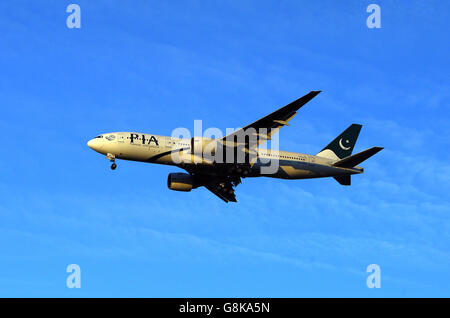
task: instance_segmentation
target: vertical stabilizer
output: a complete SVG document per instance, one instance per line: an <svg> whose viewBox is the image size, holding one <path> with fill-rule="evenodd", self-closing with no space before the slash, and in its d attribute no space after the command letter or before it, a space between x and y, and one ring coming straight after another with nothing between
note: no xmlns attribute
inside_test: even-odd
<svg viewBox="0 0 450 318"><path fill-rule="evenodd" d="M335 160L339 160L351 155L357 139L359 135L362 125L358 124L352 124L329 144L316 155L318 156Z"/></svg>

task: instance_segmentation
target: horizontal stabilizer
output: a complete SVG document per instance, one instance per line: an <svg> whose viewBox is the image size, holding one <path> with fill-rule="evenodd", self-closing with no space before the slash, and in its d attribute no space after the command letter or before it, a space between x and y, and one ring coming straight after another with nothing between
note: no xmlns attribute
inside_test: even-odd
<svg viewBox="0 0 450 318"><path fill-rule="evenodd" d="M342 185L351 185L351 175L344 175L342 176L337 176L333 177L334 179Z"/></svg>
<svg viewBox="0 0 450 318"><path fill-rule="evenodd" d="M347 157L333 164L334 166L339 167L347 168L351 168L366 160L380 151L385 148L379 147L373 147L353 155Z"/></svg>

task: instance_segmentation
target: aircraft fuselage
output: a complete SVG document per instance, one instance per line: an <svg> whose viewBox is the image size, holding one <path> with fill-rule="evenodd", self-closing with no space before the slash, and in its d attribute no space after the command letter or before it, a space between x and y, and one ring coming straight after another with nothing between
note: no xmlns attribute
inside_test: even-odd
<svg viewBox="0 0 450 318"><path fill-rule="evenodd" d="M203 161L195 162L191 152L191 140L187 139L133 132L116 132L103 134L92 139L88 142L88 146L94 150L106 156L109 160L119 159L178 166L184 168L190 165L204 169L211 168L211 174L220 174L221 170L217 168L217 163ZM286 179L301 179L327 177L362 173L362 168L356 167L351 168L333 167L334 160L318 156L286 151L275 151L258 147L255 160L250 164L242 177L257 177L261 176ZM172 154L179 151L184 157L182 163L174 162ZM262 167L272 166L277 168L269 173L262 172ZM224 175L228 170L224 169ZM228 167L225 162L224 167ZM240 167L234 164L238 169Z"/></svg>

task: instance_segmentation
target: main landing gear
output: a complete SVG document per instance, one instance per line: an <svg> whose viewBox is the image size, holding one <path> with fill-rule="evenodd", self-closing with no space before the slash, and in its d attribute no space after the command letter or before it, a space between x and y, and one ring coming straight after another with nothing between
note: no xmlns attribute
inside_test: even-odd
<svg viewBox="0 0 450 318"><path fill-rule="evenodd" d="M112 162L111 167L112 170L115 170L117 168L117 164L115 162L115 155L113 154L108 153L106 157L106 158Z"/></svg>

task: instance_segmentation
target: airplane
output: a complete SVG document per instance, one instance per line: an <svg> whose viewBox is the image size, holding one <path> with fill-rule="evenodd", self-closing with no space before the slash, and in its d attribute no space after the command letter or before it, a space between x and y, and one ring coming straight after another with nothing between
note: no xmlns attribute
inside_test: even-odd
<svg viewBox="0 0 450 318"><path fill-rule="evenodd" d="M296 115L298 110L322 91L311 91L311 92L247 126L237 130L222 138L206 138L202 137L182 138L133 132L117 132L101 134L88 141L87 146L110 159L112 171L117 168L116 159L136 161L177 166L183 169L188 173L177 172L168 174L167 185L171 190L188 192L202 186L209 190L225 202L236 202L235 189L244 177L268 177L286 179L302 179L332 177L340 184L346 186L351 185L351 176L363 173L364 169L357 165L384 149L380 147L373 147L352 155L353 149L362 127L360 124L352 124L315 155L260 148L266 141L271 140L273 135L283 127L289 125L289 121Z"/></svg>

